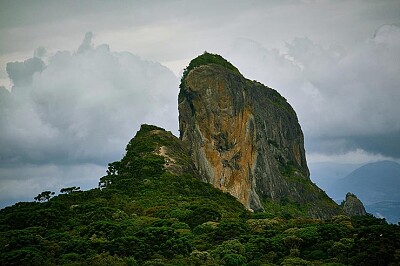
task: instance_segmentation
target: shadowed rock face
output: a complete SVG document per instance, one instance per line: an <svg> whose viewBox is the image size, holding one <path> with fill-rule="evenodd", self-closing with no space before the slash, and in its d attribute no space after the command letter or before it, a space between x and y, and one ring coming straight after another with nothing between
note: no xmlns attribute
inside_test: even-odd
<svg viewBox="0 0 400 266"><path fill-rule="evenodd" d="M303 135L294 110L278 92L255 81L249 81L236 71L217 64L205 64L187 71L182 80L181 89L179 97L179 113L180 137L190 148L190 154L203 180L212 184L216 187L233 195L248 208L257 210L262 209L265 201L283 202L292 202L298 204L310 204L308 211L309 215L322 218L338 213L338 206L329 199L324 192L311 183L305 156Z"/></svg>
<svg viewBox="0 0 400 266"><path fill-rule="evenodd" d="M362 216L366 215L366 211L364 206L362 202L353 194L349 192L349 193L346 194L346 198L343 204L343 209L346 214L350 216Z"/></svg>

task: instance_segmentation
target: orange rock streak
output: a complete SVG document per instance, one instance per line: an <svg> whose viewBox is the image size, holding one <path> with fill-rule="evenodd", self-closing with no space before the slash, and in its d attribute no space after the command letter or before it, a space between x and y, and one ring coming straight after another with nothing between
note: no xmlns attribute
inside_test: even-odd
<svg viewBox="0 0 400 266"><path fill-rule="evenodd" d="M225 97L219 97L217 103L220 111L222 109L222 115L215 115L212 111L210 115L200 117L203 119L196 119L204 141L204 152L207 160L212 167L214 175L210 177L210 182L213 186L229 193L234 196L243 204L249 208L250 204L250 194L252 187L251 177L254 171L257 156L257 152L254 146L256 142L256 132L253 113L247 106L236 115L232 115L233 110L228 108L233 105L228 93L223 92L226 88L221 83L216 87L218 95L225 95ZM224 143L226 147L221 148L221 145L215 137L220 134L224 136ZM205 106L196 105L195 101L195 107L198 110Z"/></svg>

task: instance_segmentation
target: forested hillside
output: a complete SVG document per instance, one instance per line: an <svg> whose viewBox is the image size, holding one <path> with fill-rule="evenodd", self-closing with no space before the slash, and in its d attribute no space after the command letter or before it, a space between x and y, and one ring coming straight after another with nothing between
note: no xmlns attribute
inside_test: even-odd
<svg viewBox="0 0 400 266"><path fill-rule="evenodd" d="M35 202L21 202L0 211L0 265L7 265L398 265L400 261L400 231L398 225L389 225L383 220L369 216L359 217L336 216L326 221L299 216L283 206L272 206L265 212L253 213L246 210L235 198L188 174L176 175L166 170L166 157L158 155L159 147L165 147L177 164L185 164L185 156L178 158L172 154L180 148L172 134L156 127L144 125L133 140L128 144L126 156L120 161L110 164L108 174L100 179L99 188L80 192L78 188L64 188L63 194L52 197L51 193L42 193Z"/></svg>

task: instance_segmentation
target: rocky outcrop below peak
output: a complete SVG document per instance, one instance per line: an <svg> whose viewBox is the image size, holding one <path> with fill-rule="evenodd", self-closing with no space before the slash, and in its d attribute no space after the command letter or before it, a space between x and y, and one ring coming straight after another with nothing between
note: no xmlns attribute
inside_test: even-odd
<svg viewBox="0 0 400 266"><path fill-rule="evenodd" d="M131 139L126 148L126 154L121 160L109 164L107 172L107 176L103 177L98 187L105 187L114 182L115 178L122 179L134 176L158 176L165 172L168 172L177 176L187 174L197 178L200 178L190 156L188 146L170 132L156 126L152 125L143 124L133 139Z"/></svg>
<svg viewBox="0 0 400 266"><path fill-rule="evenodd" d="M258 82L245 79L234 66L218 55L205 53L193 60L185 70L181 81L178 106L179 112L180 138L188 146L191 157L202 179L216 187L233 195L249 209L262 210L268 202L288 203L296 205L308 215L320 218L327 218L340 213L340 209L326 194L310 181L305 155L303 134L294 110L278 92Z"/></svg>
<svg viewBox="0 0 400 266"><path fill-rule="evenodd" d="M346 198L345 200L342 204L343 211L349 216L363 216L367 214L364 206L362 202L353 194L349 192L346 194Z"/></svg>

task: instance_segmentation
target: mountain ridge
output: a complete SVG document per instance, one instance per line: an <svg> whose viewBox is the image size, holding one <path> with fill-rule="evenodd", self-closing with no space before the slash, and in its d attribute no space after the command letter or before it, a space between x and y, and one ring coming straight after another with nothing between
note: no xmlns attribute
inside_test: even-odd
<svg viewBox="0 0 400 266"><path fill-rule="evenodd" d="M366 205L384 201L400 201L400 164L386 160L377 162L369 163L360 167L353 171L345 177L336 181L330 190L335 197L340 197L349 191L351 191L357 195Z"/></svg>
<svg viewBox="0 0 400 266"><path fill-rule="evenodd" d="M329 194L335 198L342 198L349 191L355 193L360 200L365 204L366 211L380 217L385 217L390 223L397 223L400 219L400 164L393 161L385 160L362 165L344 177L336 181L331 185L326 187Z"/></svg>

